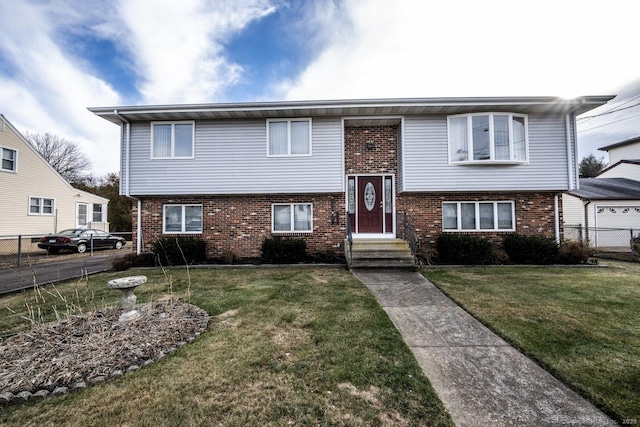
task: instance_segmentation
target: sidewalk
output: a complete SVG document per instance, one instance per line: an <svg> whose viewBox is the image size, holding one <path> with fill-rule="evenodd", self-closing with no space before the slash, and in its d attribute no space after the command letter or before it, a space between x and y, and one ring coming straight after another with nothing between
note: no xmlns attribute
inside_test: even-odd
<svg viewBox="0 0 640 427"><path fill-rule="evenodd" d="M88 254L76 254L68 257L62 256L55 258L51 257L45 262L41 262L30 265L25 263L19 267L12 266L0 269L0 295L26 289L33 288L34 284L45 285L78 278L112 269L113 262L116 258L124 256L127 252L113 250L97 252L92 256Z"/></svg>
<svg viewBox="0 0 640 427"><path fill-rule="evenodd" d="M457 426L605 426L617 424L584 399L569 389L547 372L496 335L453 302L417 272L382 270L355 270L354 275L368 287L399 330Z"/></svg>

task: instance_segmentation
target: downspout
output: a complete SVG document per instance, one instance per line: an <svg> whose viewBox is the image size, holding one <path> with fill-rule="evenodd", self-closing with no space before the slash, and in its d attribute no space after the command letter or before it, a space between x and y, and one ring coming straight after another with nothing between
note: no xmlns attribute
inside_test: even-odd
<svg viewBox="0 0 640 427"><path fill-rule="evenodd" d="M565 121L566 138L567 150L567 155L568 177L568 189L571 190L576 189L574 186L574 179L572 155L572 151L571 124L570 120L571 114L570 112L566 114ZM577 141L576 143L576 158L577 156ZM577 178L576 183L577 185Z"/></svg>
<svg viewBox="0 0 640 427"><path fill-rule="evenodd" d="M591 203L591 200L587 199L587 201L584 206L584 215L585 229L585 233L587 244L590 239L589 238L588 217L588 208Z"/></svg>
<svg viewBox="0 0 640 427"><path fill-rule="evenodd" d="M125 124L125 131L123 135L124 143L125 166L125 180L124 195L130 198L130 186L129 182L130 172L129 174L130 166L130 122L119 114L117 109L114 110L114 115L119 118L121 122Z"/></svg>
<svg viewBox="0 0 640 427"><path fill-rule="evenodd" d="M579 189L578 164L577 130L575 120L575 111L585 102L583 98L579 104L566 113L565 120L565 125L567 149L568 180L568 190ZM575 150L575 157L572 163L572 154L574 150L572 150L572 141L574 142ZM572 122L574 126L572 130ZM575 177L575 186L574 183L574 179ZM576 171L574 176L574 170Z"/></svg>
<svg viewBox="0 0 640 427"><path fill-rule="evenodd" d="M141 223L141 199L131 197L130 192L130 144L131 126L129 121L119 114L117 109L115 109L113 114L117 117L125 124L125 131L123 135L124 142L125 168L125 177L124 195L137 201L136 248L136 253L139 254L141 253L142 238L141 234L142 230Z"/></svg>
<svg viewBox="0 0 640 427"><path fill-rule="evenodd" d="M557 192L554 196L554 223L555 239L556 243L560 244L560 233L559 212L559 199L558 194Z"/></svg>

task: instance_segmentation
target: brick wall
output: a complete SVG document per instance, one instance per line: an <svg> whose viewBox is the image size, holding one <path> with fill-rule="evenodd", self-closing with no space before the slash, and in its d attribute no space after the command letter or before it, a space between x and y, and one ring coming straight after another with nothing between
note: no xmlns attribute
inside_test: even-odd
<svg viewBox="0 0 640 427"><path fill-rule="evenodd" d="M513 201L515 205L516 233L527 235L542 235L555 238L555 225L554 196L559 193L551 192L525 193L493 192L491 193L403 193L397 198L396 207L398 214L398 221L401 222L403 214L407 212L409 220L426 243L430 245L434 243L437 237L443 231L442 218L442 203L448 201ZM488 237L497 242L501 241L505 235L513 232L468 232L469 235ZM559 220L560 227L562 227L562 212L561 197L558 198Z"/></svg>
<svg viewBox="0 0 640 427"><path fill-rule="evenodd" d="M207 257L212 258L222 257L225 252L231 251L239 258L259 258L262 241L272 236L271 229L272 203L313 203L313 233L277 233L273 235L290 236L303 239L307 242L308 252L332 251L338 254L344 253L342 246L345 234L344 219L344 195L340 194L220 196L153 197L141 199L142 232L143 252L150 252L153 241L159 238L176 236L176 234L162 234L163 226L163 204L203 204L203 234L192 234L184 235L204 239L207 243ZM132 213L133 218L134 242L137 237L137 203L134 202ZM332 212L338 213L338 224L332 223Z"/></svg>
<svg viewBox="0 0 640 427"><path fill-rule="evenodd" d="M396 174L397 168L397 149L399 130L399 126L396 125L392 126L350 126L345 128L344 136L345 148L345 174L370 174L377 173Z"/></svg>

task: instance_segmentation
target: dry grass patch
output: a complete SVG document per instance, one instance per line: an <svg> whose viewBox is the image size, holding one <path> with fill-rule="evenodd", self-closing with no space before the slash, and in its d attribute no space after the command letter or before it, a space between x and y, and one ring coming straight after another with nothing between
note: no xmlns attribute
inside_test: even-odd
<svg viewBox="0 0 640 427"><path fill-rule="evenodd" d="M192 269L188 276L180 270L170 270L170 290L164 273L151 270L128 272L148 276L148 282L136 291L139 301L152 300L163 294L182 295L190 287L190 302L206 310L211 317L207 332L162 360L125 375L118 380L98 385L71 395L4 408L0 413L0 424L11 426L38 425L74 425L189 426L216 425L233 426L336 425L376 426L399 425L452 425L449 417L400 335L368 290L349 273L341 269L297 268L270 269ZM98 292L114 274L90 277L89 287ZM18 309L18 300L0 300L0 307L6 302Z"/></svg>

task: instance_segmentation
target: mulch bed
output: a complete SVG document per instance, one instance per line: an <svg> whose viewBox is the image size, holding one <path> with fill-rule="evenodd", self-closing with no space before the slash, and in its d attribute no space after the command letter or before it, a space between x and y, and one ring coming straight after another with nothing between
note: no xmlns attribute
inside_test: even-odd
<svg viewBox="0 0 640 427"><path fill-rule="evenodd" d="M190 341L204 331L210 318L207 312L192 305L177 301L165 301L137 305L136 309L141 313L141 317L129 323L119 323L118 318L121 311L119 307L113 307L38 326L13 338L0 346L0 403L46 396L51 393L62 394L116 377L128 371L141 367L161 358Z"/></svg>

